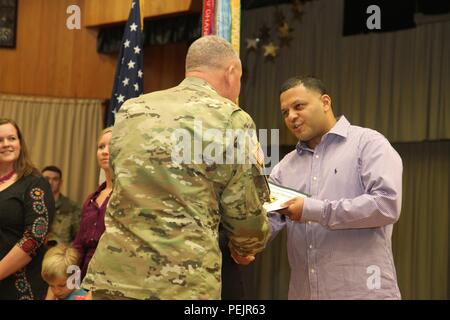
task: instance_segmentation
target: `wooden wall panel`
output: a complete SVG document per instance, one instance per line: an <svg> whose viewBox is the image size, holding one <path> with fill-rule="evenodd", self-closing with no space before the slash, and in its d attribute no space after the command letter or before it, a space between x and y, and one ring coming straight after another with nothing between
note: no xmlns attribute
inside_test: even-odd
<svg viewBox="0 0 450 320"><path fill-rule="evenodd" d="M127 20L130 6L131 0L88 0L85 4L86 13L85 22L85 26L95 26L123 22ZM180 14L188 12L199 12L201 9L202 0L144 0L143 5L143 14L144 18L154 17L166 15Z"/></svg>
<svg viewBox="0 0 450 320"><path fill-rule="evenodd" d="M0 93L64 97L110 99L116 64L117 54L113 55L100 54L96 52L96 45L97 29L84 27L85 0L20 0L18 8L17 40L15 49L6 49L0 48ZM187 48L187 44L173 44L165 46L153 46L144 48L145 56L145 91L148 92L169 87L179 82L184 76L184 58ZM67 7L73 4L80 5L82 26L81 30L69 30L66 26L66 21L69 16L66 12Z"/></svg>

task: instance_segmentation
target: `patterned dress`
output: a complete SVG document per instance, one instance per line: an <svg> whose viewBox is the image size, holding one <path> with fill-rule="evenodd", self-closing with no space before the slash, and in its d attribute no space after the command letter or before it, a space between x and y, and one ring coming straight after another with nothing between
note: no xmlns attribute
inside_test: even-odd
<svg viewBox="0 0 450 320"><path fill-rule="evenodd" d="M45 243L48 232L49 223L53 218L55 210L54 201L50 187L45 179L32 174L22 178L9 187L0 192L0 259L4 258L14 246L18 246L33 259L25 267L0 282L0 300L33 299L44 299L48 287L41 277L41 268L43 257L45 253Z"/></svg>

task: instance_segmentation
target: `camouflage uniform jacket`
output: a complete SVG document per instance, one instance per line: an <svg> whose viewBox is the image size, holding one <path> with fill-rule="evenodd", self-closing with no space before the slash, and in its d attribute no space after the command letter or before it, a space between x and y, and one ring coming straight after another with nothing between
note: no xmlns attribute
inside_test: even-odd
<svg viewBox="0 0 450 320"><path fill-rule="evenodd" d="M54 240L59 243L70 244L74 240L77 233L79 229L80 222L80 218L81 210L78 204L62 194L61 193L57 201L55 201L55 206L56 212L52 223L50 227L50 231L48 236L48 240Z"/></svg>
<svg viewBox="0 0 450 320"><path fill-rule="evenodd" d="M205 163L179 164L171 157L175 144L172 135L176 129L184 129L192 135L199 135L205 131L194 130L194 121L201 121L204 130L212 128L220 131L217 135L200 137L201 148L215 143L226 148L234 148L236 141L221 139L227 129L255 129L254 122L248 114L227 99L223 98L206 82L197 78L187 78L178 86L173 88L144 95L126 102L117 114L110 146L110 158L113 174L113 190L105 217L106 230L91 261L82 287L102 293L139 299L220 299L221 287L221 254L218 242L218 228L221 221L231 241L240 254L255 254L263 250L269 235L267 216L261 204L268 199L268 183L256 165Z"/></svg>

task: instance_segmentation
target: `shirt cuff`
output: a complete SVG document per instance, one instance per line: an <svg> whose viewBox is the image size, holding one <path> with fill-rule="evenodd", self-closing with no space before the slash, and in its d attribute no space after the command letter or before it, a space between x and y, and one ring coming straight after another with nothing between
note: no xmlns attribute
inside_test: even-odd
<svg viewBox="0 0 450 320"><path fill-rule="evenodd" d="M35 239L24 237L17 243L17 246L23 250L28 256L33 257L36 255L36 250L38 249L39 245L39 244Z"/></svg>
<svg viewBox="0 0 450 320"><path fill-rule="evenodd" d="M302 216L300 222L306 222L311 221L321 223L323 219L324 208L325 206L323 201L321 200L309 198L305 198L304 201Z"/></svg>

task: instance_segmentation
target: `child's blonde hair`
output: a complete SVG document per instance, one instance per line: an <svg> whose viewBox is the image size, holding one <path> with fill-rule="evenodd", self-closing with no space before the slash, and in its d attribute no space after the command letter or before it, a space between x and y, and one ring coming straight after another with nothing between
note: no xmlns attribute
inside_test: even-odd
<svg viewBox="0 0 450 320"><path fill-rule="evenodd" d="M53 281L58 278L67 278L68 276L67 270L69 266L74 265L78 265L79 256L77 250L71 247L65 245L59 244L54 247L50 248L46 253L43 260L42 267L41 276L47 283Z"/></svg>

